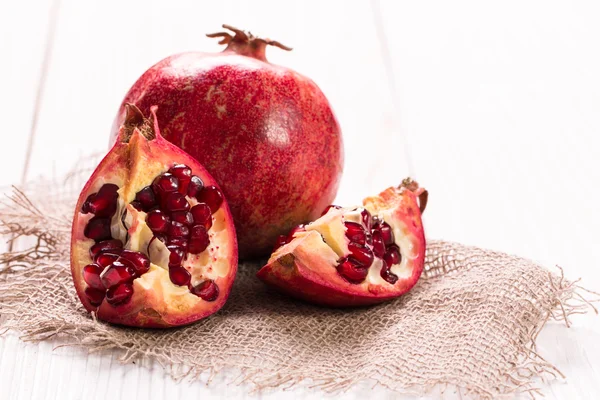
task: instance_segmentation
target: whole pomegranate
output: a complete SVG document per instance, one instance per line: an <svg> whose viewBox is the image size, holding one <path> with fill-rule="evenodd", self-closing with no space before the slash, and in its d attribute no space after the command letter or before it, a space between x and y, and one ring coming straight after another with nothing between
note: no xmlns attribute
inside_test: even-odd
<svg viewBox="0 0 600 400"><path fill-rule="evenodd" d="M363 200L364 207L349 207L329 206L320 218L309 224L296 227L286 236L279 237L276 247L267 264L256 275L266 283L293 296L315 304L336 307L358 306L379 303L399 296L407 292L416 284L423 270L426 244L421 216L427 202L427 192L410 179L406 179L398 188L388 188L377 196Z"/></svg>
<svg viewBox="0 0 600 400"><path fill-rule="evenodd" d="M237 245L233 221L225 199L215 181L197 161L161 137L156 120L155 107L151 108L153 120L146 119L136 106L126 105L127 115L120 130L119 139L91 176L80 195L73 220L71 246L71 270L76 290L85 309L96 312L99 319L118 324L145 327L168 327L188 324L216 312L223 306L229 294L237 269Z"/></svg>
<svg viewBox="0 0 600 400"><path fill-rule="evenodd" d="M134 103L145 113L154 104L159 105L158 114L164 137L196 158L214 177L220 185L231 208L238 236L240 257L249 258L267 254L278 236L300 223L315 219L323 208L332 202L337 192L343 165L343 145L339 125L325 96L313 81L288 68L271 64L264 58L267 44L290 50L277 42L256 37L251 34L223 24L234 35L224 32L208 35L222 38L220 43L228 45L224 51L216 54L195 52L173 55L154 65L141 76L125 96L124 103ZM121 108L114 126L123 123L124 112Z"/></svg>

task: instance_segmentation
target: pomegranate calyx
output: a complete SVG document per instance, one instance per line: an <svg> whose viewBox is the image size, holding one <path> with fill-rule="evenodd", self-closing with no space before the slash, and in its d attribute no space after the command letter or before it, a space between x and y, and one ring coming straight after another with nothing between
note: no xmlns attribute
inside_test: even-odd
<svg viewBox="0 0 600 400"><path fill-rule="evenodd" d="M399 189L405 189L409 190L413 192L417 195L419 202L419 207L421 214L425 211L428 199L428 192L426 189L419 187L419 183L408 177L404 179L400 185L399 184Z"/></svg>
<svg viewBox="0 0 600 400"><path fill-rule="evenodd" d="M151 118L146 118L138 107L130 103L125 103L126 114L120 139L124 143L128 143L135 129L137 128L147 140L151 140L155 139L156 135L154 127L155 115L157 107L151 110Z"/></svg>
<svg viewBox="0 0 600 400"><path fill-rule="evenodd" d="M280 42L265 38L258 37L254 35L249 31L245 31L223 23L222 28L232 31L234 35L228 32L218 32L205 35L210 38L222 38L218 43L227 45L225 51L232 51L241 55L253 57L262 61L266 61L265 50L267 45L274 46L287 51L291 51L292 48L284 45Z"/></svg>

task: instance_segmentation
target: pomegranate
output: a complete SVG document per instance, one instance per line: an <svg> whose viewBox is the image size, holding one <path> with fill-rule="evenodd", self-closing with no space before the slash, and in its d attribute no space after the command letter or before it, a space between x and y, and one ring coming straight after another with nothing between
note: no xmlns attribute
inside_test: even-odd
<svg viewBox="0 0 600 400"><path fill-rule="evenodd" d="M148 119L134 105L126 105L127 115L120 130L119 139L91 176L80 195L73 220L71 246L71 272L79 298L87 310L96 313L98 318L116 324L144 327L171 327L191 323L214 313L223 306L229 294L237 269L237 245L233 221L227 203L214 179L195 159L161 137L157 122L156 107L150 107L152 118Z"/></svg>
<svg viewBox="0 0 600 400"><path fill-rule="evenodd" d="M158 115L164 137L190 154L206 167L221 186L231 208L238 236L240 257L249 258L268 254L277 237L297 225L317 218L324 207L332 202L337 192L343 165L343 144L339 125L325 96L313 81L288 68L271 64L265 58L265 48L269 45L291 50L277 42L261 38L224 24L233 34L222 32L207 36L223 38L220 43L228 45L224 51L216 54L196 52L173 55L155 64L137 80L126 95L123 103L134 103L145 113L154 104L159 105ZM126 113L121 108L115 122L114 139Z"/></svg>
<svg viewBox="0 0 600 400"><path fill-rule="evenodd" d="M346 307L379 303L399 296L407 292L416 284L424 268L425 239L421 216L427 202L427 192L410 179L406 179L398 188L388 188L377 196L366 198L363 202L364 207L349 207L329 206L319 218L309 224L295 228L289 235L279 237L273 253L265 266L259 270L257 276L266 283L293 296L316 304L335 307Z"/></svg>

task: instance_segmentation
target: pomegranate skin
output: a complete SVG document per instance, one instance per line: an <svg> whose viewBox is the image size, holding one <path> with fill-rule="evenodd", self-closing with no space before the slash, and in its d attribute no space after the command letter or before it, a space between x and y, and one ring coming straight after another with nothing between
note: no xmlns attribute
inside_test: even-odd
<svg viewBox="0 0 600 400"><path fill-rule="evenodd" d="M197 159L216 179L228 200L238 235L240 258L251 258L268 254L279 235L297 225L317 218L322 210L335 199L343 167L343 144L339 124L325 96L314 82L290 69L268 63L264 57L265 43L251 40L244 42L233 38L224 52L215 54L195 52L174 55L159 62L143 74L128 92L123 102L135 103L144 113L154 104L159 104L158 114L164 137ZM124 112L122 106L114 126L123 123Z"/></svg>

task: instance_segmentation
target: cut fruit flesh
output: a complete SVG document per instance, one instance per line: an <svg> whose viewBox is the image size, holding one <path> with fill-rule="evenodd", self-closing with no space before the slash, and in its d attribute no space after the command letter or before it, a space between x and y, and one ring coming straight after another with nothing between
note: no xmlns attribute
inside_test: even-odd
<svg viewBox="0 0 600 400"><path fill-rule="evenodd" d="M427 192L417 186L414 181L405 180L400 187L387 189L379 195L363 200L364 207L329 207L321 218L305 226L292 237L281 237L275 250L268 262L257 274L261 280L291 295L316 304L339 307L355 306L378 303L398 296L406 292L415 285L423 270L425 250L425 240L421 216L420 203L424 206Z"/></svg>

